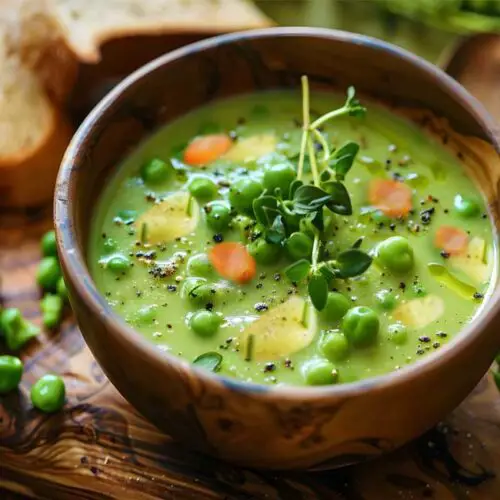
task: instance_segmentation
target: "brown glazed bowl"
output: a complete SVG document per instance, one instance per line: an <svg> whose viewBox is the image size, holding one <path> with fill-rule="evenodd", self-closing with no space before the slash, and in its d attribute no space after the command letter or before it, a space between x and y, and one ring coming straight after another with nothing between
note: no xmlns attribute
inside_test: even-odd
<svg viewBox="0 0 500 500"><path fill-rule="evenodd" d="M489 366L500 345L499 329L500 291L495 273L496 288L479 314L455 339L436 353L396 372L355 383L326 387L270 387L240 382L194 368L189 362L156 349L113 312L95 286L86 264L89 227L101 189L131 149L167 122L216 98L274 88L299 87L300 75L307 74L313 86L343 90L353 84L362 94L384 100L394 106L420 108L420 125L430 127L458 150L488 197L492 222L499 220L498 183L500 177L499 132L481 105L450 77L419 58L393 46L371 38L331 30L302 28L274 28L217 37L187 46L160 57L132 74L101 101L81 126L65 155L58 179L55 204L55 218L61 260L75 315L86 341L108 377L126 399L157 426L190 448L245 466L282 469L302 468L325 469L353 463L392 450L425 431L448 413L474 388ZM436 117L446 117L449 125Z"/></svg>

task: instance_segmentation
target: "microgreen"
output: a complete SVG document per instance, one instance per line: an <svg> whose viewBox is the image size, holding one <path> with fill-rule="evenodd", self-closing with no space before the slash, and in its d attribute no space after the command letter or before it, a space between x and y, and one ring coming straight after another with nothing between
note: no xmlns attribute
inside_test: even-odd
<svg viewBox="0 0 500 500"><path fill-rule="evenodd" d="M325 231L325 222L333 217L330 212L343 216L352 215L352 205L349 193L343 182L353 165L360 148L356 142L348 141L337 149L329 144L328 137L321 127L331 120L343 116L363 116L366 110L358 101L353 87L348 87L346 100L342 106L323 115L311 122L311 116L308 79L304 75L301 80L302 86L302 133L299 152L289 159L297 163L297 175L286 193L268 191L253 201L253 210L256 220L263 228L262 232L267 242L275 244L283 244L292 231L295 231L299 221L304 225L314 238L311 260L301 259L288 266L284 272L288 279L294 283L298 283L307 280L308 292L313 305L318 311L325 307L330 282L334 279L345 279L360 275L368 269L372 261L370 256L359 249L362 240L357 241L352 248L338 254L334 260L318 262ZM305 182L303 177L306 172L311 172L312 184Z"/></svg>

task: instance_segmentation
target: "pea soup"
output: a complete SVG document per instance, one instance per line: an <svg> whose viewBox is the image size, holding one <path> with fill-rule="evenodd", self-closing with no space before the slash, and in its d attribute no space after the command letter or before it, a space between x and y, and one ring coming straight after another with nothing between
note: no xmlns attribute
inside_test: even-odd
<svg viewBox="0 0 500 500"><path fill-rule="evenodd" d="M409 121L373 103L366 110L350 87L346 100L335 94L315 92L310 97L307 80L304 76L302 92L280 91L241 96L210 104L163 127L129 156L103 191L93 224L88 262L97 285L115 311L159 349L184 358L208 370L247 381L268 384L324 385L353 381L396 370L442 348L480 309L496 266L492 228L482 196L462 166L459 159Z"/></svg>

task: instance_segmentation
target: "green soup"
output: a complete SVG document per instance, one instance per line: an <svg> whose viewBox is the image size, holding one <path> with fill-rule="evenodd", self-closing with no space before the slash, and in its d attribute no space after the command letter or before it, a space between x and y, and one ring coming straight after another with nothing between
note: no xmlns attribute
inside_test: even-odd
<svg viewBox="0 0 500 500"><path fill-rule="evenodd" d="M300 93L279 91L233 98L211 104L165 126L128 157L104 191L93 222L89 263L95 282L113 309L160 350L170 352L221 374L256 383L321 385L353 381L396 370L440 348L460 332L480 308L496 266L492 229L482 196L456 157L408 121L372 103L366 114L358 112L352 95L344 106L341 96L317 92L311 97L310 122L338 106L339 112L304 136Z"/></svg>

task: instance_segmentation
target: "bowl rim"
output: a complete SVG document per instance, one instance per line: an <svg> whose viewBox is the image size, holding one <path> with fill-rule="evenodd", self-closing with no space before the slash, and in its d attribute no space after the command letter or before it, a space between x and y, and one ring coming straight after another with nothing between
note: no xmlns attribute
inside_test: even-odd
<svg viewBox="0 0 500 500"><path fill-rule="evenodd" d="M404 384L410 380L436 370L459 352L467 349L476 342L488 325L500 315L500 287L492 291L473 319L448 343L437 352L431 353L397 370L365 379L329 386L267 385L245 381L210 372L195 366L185 359L159 349L126 323L107 303L104 297L97 289L88 269L84 253L78 246L74 222L71 216L73 173L77 168L75 160L84 150L87 140L91 135L94 127L122 94L131 89L143 79L173 61L216 46L267 38L306 37L320 38L359 45L367 46L369 50L387 52L408 62L432 78L435 84L452 93L455 100L472 115L490 137L496 150L500 152L500 132L493 119L479 101L470 94L457 82L437 67L418 56L387 42L368 36L325 28L295 27L273 27L216 36L193 43L167 53L142 66L125 78L98 103L81 124L70 143L63 158L57 180L54 201L54 218L60 257L79 300L84 301L94 315L100 316L102 321L108 325L108 335L119 336L137 349L136 354L159 366L168 363L171 367L187 374L193 374L207 384L216 384L238 392L269 398L300 402L328 397L348 398L362 395L370 391L380 391L389 386ZM498 261L498 248L495 244L495 256Z"/></svg>

